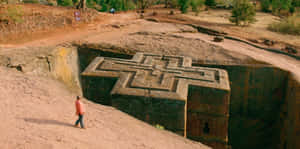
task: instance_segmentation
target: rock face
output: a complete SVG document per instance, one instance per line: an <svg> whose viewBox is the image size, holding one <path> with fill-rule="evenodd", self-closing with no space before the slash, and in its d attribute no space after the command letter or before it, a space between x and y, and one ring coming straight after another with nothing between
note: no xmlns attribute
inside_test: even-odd
<svg viewBox="0 0 300 149"><path fill-rule="evenodd" d="M90 99L97 99L97 103L102 103L113 106L136 117L153 125L158 124L163 126L167 129L190 138L207 144L217 149L224 149L228 147L228 126L230 89L227 71L220 69L216 69L201 67L192 67L192 62L191 58L179 56L168 56L152 54L137 53L131 60L122 59L98 57L94 59L82 74L82 86L84 90L84 96Z"/></svg>
<svg viewBox="0 0 300 149"><path fill-rule="evenodd" d="M76 48L71 46L56 46L58 47L28 48L17 49L5 50L0 50L0 66L16 69L26 74L29 74L37 76L51 77L59 80L65 83L71 91L78 93L82 92L81 91L79 77L78 57Z"/></svg>
<svg viewBox="0 0 300 149"><path fill-rule="evenodd" d="M286 109L287 109L288 117L285 122L286 126L285 128L287 129L285 133L286 137L285 140L283 140L285 146L284 147L293 149L300 148L300 123L300 86L296 79L295 80L295 76L291 75L287 86L288 89L286 97L286 101L288 106Z"/></svg>
<svg viewBox="0 0 300 149"><path fill-rule="evenodd" d="M135 119L128 115L114 108L98 104L82 99L86 109L86 114L84 120L87 129L73 128L73 124L76 120L74 103L77 94L72 94L64 84L51 78L28 75L18 71L0 66L0 108L3 116L0 116L0 129L1 133L0 138L0 149L19 149L23 148L38 149L114 149L211 149L200 143L185 139L182 137L167 131L160 130L140 121Z"/></svg>

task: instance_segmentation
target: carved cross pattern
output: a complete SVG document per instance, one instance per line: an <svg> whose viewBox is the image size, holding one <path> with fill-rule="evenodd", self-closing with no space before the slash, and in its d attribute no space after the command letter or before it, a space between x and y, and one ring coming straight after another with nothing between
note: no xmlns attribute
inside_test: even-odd
<svg viewBox="0 0 300 149"><path fill-rule="evenodd" d="M95 76L104 77L119 78L110 94L132 95L158 98L181 100L187 100L188 86L190 85L214 88L226 90L230 90L229 87L227 72L220 69L201 67L192 67L192 59L188 57L178 56L168 56L152 54L138 53L131 59L124 59L100 57L95 58L81 75L87 76Z"/></svg>

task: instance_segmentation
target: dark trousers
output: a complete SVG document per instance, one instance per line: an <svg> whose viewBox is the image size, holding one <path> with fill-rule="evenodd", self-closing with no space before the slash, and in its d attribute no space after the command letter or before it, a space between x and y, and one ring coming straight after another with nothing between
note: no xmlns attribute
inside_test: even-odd
<svg viewBox="0 0 300 149"><path fill-rule="evenodd" d="M80 123L82 129L83 127L84 129L83 119L83 115L79 115L81 114L77 115L79 116L78 120L76 121L75 125L79 125L77 124Z"/></svg>

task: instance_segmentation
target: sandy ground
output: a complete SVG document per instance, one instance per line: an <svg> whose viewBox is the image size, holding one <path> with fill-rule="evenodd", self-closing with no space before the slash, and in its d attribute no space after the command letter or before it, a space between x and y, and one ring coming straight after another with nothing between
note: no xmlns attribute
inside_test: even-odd
<svg viewBox="0 0 300 149"><path fill-rule="evenodd" d="M84 118L87 129L73 128L73 124L76 119L74 102L75 96L66 89L63 84L51 79L27 75L0 67L0 110L1 114L0 121L0 128L1 132L0 139L0 149L36 149L40 148L47 149L116 149L206 149L207 147L199 143L190 141L167 131L157 129L151 126L133 118L113 108L95 104L83 99L87 112Z"/></svg>

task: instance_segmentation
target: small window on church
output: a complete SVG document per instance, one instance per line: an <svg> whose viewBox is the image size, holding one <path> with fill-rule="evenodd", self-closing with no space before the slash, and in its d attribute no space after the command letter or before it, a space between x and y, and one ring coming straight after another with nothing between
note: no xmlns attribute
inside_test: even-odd
<svg viewBox="0 0 300 149"><path fill-rule="evenodd" d="M209 126L207 122L206 121L203 129L203 133L205 134L209 134L210 130Z"/></svg>

